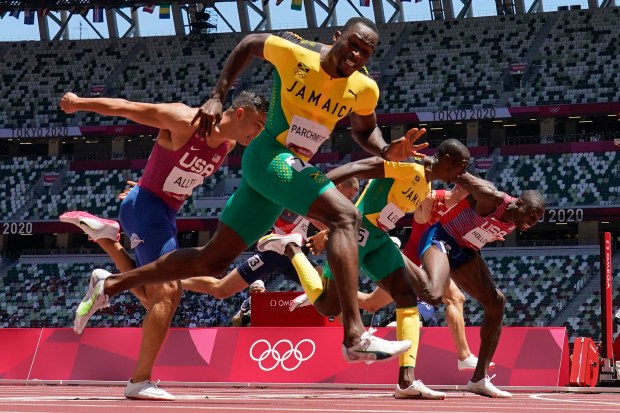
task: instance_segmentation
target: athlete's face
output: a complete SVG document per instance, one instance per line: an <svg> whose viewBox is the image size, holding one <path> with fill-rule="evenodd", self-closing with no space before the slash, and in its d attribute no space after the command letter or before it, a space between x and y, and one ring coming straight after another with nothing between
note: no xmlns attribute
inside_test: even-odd
<svg viewBox="0 0 620 413"><path fill-rule="evenodd" d="M450 184L454 182L458 176L462 175L466 170L468 166L469 162L469 157L463 157L458 159L454 158L449 155L444 155L439 158L439 161L437 167L442 171L442 175L441 179L445 182Z"/></svg>
<svg viewBox="0 0 620 413"><path fill-rule="evenodd" d="M338 77L347 77L364 66L368 61L374 52L378 44L379 38L378 34L370 28L361 23L358 23L343 33L337 33L335 37L335 42L329 53L330 57L330 64L335 65L335 71Z"/></svg>
<svg viewBox="0 0 620 413"><path fill-rule="evenodd" d="M238 108L235 113L236 117L236 123L233 128L234 128L237 139L236 140L242 145L246 146L261 132L265 125L266 117L266 113L257 111L249 108Z"/></svg>
<svg viewBox="0 0 620 413"><path fill-rule="evenodd" d="M514 211L513 223L518 227L520 231L527 231L539 222L544 215L545 209L544 207L535 205L522 199L518 199L516 202L516 208Z"/></svg>

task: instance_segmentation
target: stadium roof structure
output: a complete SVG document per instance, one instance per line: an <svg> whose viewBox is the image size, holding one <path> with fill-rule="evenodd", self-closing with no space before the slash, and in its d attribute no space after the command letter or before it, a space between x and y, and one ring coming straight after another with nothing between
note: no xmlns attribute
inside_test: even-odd
<svg viewBox="0 0 620 413"><path fill-rule="evenodd" d="M0 0L0 14L12 11L38 11L38 26L41 40L56 40L68 38L68 23L72 16L82 17L100 38L107 37L111 38L139 36L139 14L135 12L140 8L161 6L158 2L109 0L105 1L91 0L28 0L24 1ZM168 18L173 20L175 35L196 34L208 34L218 28L218 24L222 22L233 32L239 31L246 32L272 30L270 8L281 4L284 0L214 0L176 1L166 2L170 6ZM296 0L303 5L307 28L337 26L336 9L339 0ZM411 0L366 0L364 5L372 8L374 20L377 24L405 22L403 1ZM458 15L454 14L453 0L427 0L430 10L431 18L435 20L472 17L472 0L460 0L463 6ZM524 0L495 0L497 15L504 15L543 12L542 0L534 0L527 11ZM107 22L108 36L101 34L86 17L91 9L96 9L101 22ZM229 11L226 16L218 7L218 3L236 3L237 10L238 26L228 21L234 17ZM357 15L363 16L359 0L340 0L354 10ZM129 28L123 33L119 33L117 21L118 17L129 23ZM60 27L55 34L50 35L50 21L56 24ZM614 4L612 0L603 0L599 7L608 7ZM251 17L258 16L258 24L251 25Z"/></svg>

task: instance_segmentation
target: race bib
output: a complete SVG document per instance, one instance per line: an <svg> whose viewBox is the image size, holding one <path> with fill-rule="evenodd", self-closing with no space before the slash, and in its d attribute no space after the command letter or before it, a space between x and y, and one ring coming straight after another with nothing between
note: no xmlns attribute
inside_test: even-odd
<svg viewBox="0 0 620 413"><path fill-rule="evenodd" d="M322 143L329 138L330 130L322 125L299 116L295 115L292 119L286 139L286 147L295 153L302 155L309 158L315 154Z"/></svg>
<svg viewBox="0 0 620 413"><path fill-rule="evenodd" d="M175 166L170 172L163 185L163 192L181 200L185 199L191 195L193 188L202 184L204 178L200 175L195 173L183 170Z"/></svg>
<svg viewBox="0 0 620 413"><path fill-rule="evenodd" d="M475 228L466 234L463 238L465 240L480 250L486 243L494 241L498 234L494 234L479 227Z"/></svg>
<svg viewBox="0 0 620 413"><path fill-rule="evenodd" d="M360 228L358 232L358 243L361 247L365 247L366 244L369 237L369 231L364 228Z"/></svg>
<svg viewBox="0 0 620 413"><path fill-rule="evenodd" d="M395 228L396 222L406 214L393 203L388 203L382 210L377 220L380 229L386 232L391 230Z"/></svg>

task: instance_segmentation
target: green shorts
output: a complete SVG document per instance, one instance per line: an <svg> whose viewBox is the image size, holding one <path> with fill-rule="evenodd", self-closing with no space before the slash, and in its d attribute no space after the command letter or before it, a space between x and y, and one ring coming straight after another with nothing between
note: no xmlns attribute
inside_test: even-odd
<svg viewBox="0 0 620 413"><path fill-rule="evenodd" d="M312 165L298 158L289 150L263 131L245 150L242 159L242 177L240 185L228 201L221 217L221 221L241 236L247 246L252 245L271 228L285 208L306 217L310 207L326 190L335 186L322 172Z"/></svg>
<svg viewBox="0 0 620 413"><path fill-rule="evenodd" d="M363 218L359 233L358 240L359 261L362 268L373 282L381 281L401 267L405 267L405 263L401 252L391 239L389 235L378 228L365 218ZM333 276L326 262L323 272L323 276L333 280Z"/></svg>

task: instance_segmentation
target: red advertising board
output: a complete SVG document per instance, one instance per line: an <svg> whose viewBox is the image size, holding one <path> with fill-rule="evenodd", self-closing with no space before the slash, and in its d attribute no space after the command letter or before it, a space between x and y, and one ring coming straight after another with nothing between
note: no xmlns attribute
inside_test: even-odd
<svg viewBox="0 0 620 413"><path fill-rule="evenodd" d="M347 364L341 356L342 329L318 327L242 327L236 328L215 328L171 329L153 370L153 378L165 381L224 383L302 383L395 384L398 374L398 360L370 365L362 363ZM141 328L87 328L82 335L77 335L70 329L0 329L4 352L0 352L0 378L40 380L93 380L126 381L132 374L137 358L141 336ZM554 327L544 328L509 327L503 329L495 356L494 383L503 386L562 386L568 384L568 344L565 328ZM422 328L415 376L430 385L464 385L471 377L471 372L458 372L457 358L449 329L444 327ZM468 327L465 333L474 352L479 346L479 327ZM375 335L389 339L395 339L395 328L379 328Z"/></svg>

